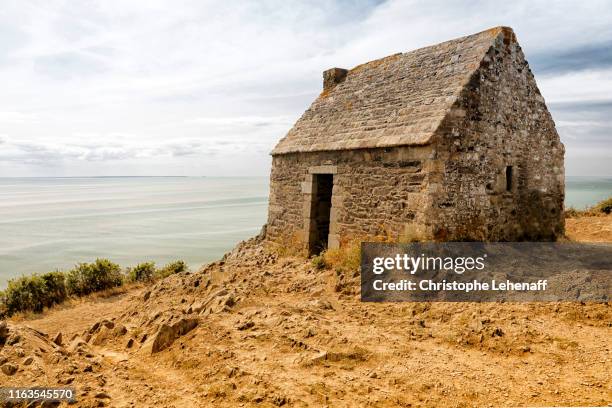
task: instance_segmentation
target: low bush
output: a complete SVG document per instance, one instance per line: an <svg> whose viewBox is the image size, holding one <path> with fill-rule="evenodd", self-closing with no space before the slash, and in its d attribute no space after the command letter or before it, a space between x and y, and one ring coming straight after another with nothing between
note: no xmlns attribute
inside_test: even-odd
<svg viewBox="0 0 612 408"><path fill-rule="evenodd" d="M147 262L145 263L141 263L132 268L128 268L127 273L127 279L131 282L147 282L153 280L155 273L156 275L155 262Z"/></svg>
<svg viewBox="0 0 612 408"><path fill-rule="evenodd" d="M9 280L7 289L3 293L0 299L3 306L0 309L2 314L11 315L15 313L24 311L41 312L45 307L49 307L62 302L67 298L64 275L60 272L50 272L40 275L36 274L15 279Z"/></svg>
<svg viewBox="0 0 612 408"><path fill-rule="evenodd" d="M45 289L43 280L36 274L31 276L24 276L15 279L9 280L7 288L4 293L6 313L9 315L22 311L26 311L41 312L44 307Z"/></svg>
<svg viewBox="0 0 612 408"><path fill-rule="evenodd" d="M610 197L606 199L601 201L595 205L592 209L600 213L611 214L612 212L612 197Z"/></svg>
<svg viewBox="0 0 612 408"><path fill-rule="evenodd" d="M187 264L182 260L177 260L166 265L162 268L155 271L154 278L157 279L162 279L166 277L176 273L180 273L188 270Z"/></svg>
<svg viewBox="0 0 612 408"><path fill-rule="evenodd" d="M45 288L45 294L44 307L50 307L54 305L54 304L58 304L64 301L68 296L65 283L65 274L59 271L55 271L53 272L49 272L41 275L41 279L43 280Z"/></svg>
<svg viewBox="0 0 612 408"><path fill-rule="evenodd" d="M127 277L122 272L120 266L106 259L97 259L92 263L80 263L71 270L65 273L58 271L41 274L35 274L9 280L6 290L0 292L0 317L9 316L19 312L42 312L45 307L50 307L64 301L70 296L83 296L93 293L122 286L124 281L137 282L148 282L163 278L173 274L183 272L188 270L186 263L180 259L170 263L157 270L153 262L141 263L132 268L127 269Z"/></svg>
<svg viewBox="0 0 612 408"><path fill-rule="evenodd" d="M612 197L609 197L588 208L583 210L579 210L572 207L567 208L564 213L566 218L574 218L584 216L600 216L612 214Z"/></svg>
<svg viewBox="0 0 612 408"><path fill-rule="evenodd" d="M123 277L120 266L106 259L96 259L96 262L90 264L84 263L79 264L66 274L66 287L69 295L82 296L95 292L120 286L123 284Z"/></svg>
<svg viewBox="0 0 612 408"><path fill-rule="evenodd" d="M361 261L361 239L356 239L343 244L339 248L331 249L327 249L322 255L324 265L341 272L355 271L359 270Z"/></svg>

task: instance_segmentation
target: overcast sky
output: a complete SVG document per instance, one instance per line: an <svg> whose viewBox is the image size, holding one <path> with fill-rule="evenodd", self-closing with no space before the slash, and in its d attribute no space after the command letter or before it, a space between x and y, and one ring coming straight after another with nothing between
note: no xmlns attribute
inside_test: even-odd
<svg viewBox="0 0 612 408"><path fill-rule="evenodd" d="M270 163L269 151L322 90L322 70L335 66L349 68L360 63L502 25L513 26L566 146L566 174L571 175L612 175L612 1L462 1L337 1L329 0L299 3L295 1L157 1L153 0L55 1L0 0L0 176L171 175L268 175Z"/></svg>

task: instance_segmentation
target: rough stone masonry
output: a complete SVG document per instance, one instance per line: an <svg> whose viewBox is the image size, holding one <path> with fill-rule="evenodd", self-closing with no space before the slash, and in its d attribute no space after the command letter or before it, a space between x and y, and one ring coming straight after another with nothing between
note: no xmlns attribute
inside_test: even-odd
<svg viewBox="0 0 612 408"><path fill-rule="evenodd" d="M267 240L284 244L289 240L315 253L327 247L336 247L352 239L384 235L393 239L423 239L443 241L479 240L494 241L554 240L564 233L564 149L550 114L512 28L498 27L483 32L410 52L393 55L358 66L350 70L335 68L324 72L324 90L274 149L271 176Z"/></svg>

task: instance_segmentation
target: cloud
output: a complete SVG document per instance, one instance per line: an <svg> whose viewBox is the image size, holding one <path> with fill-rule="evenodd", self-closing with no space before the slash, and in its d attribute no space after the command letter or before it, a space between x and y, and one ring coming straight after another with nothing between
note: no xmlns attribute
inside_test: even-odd
<svg viewBox="0 0 612 408"><path fill-rule="evenodd" d="M275 116L271 117L259 116L240 116L238 117L203 117L188 119L184 123L191 124L200 124L224 127L246 126L265 127L277 126L286 127L292 125L296 118L289 116Z"/></svg>
<svg viewBox="0 0 612 408"><path fill-rule="evenodd" d="M285 2L265 0L255 2L209 1L136 1L108 0L95 2L10 0L3 4L0 23L0 133L11 137L0 144L0 160L10 161L11 166L0 166L0 176L39 175L105 175L109 168L135 172L175 172L178 167L186 174L267 174L270 151L321 90L321 71L334 66L349 67L393 53L406 51L499 25L514 27L570 153L575 150L612 149L606 117L612 114L612 3L600 0L586 2L518 0L504 3L476 0L465 3L436 0L426 2L406 0L372 1L325 0ZM236 166L236 153L251 157ZM594 114L586 104L599 104Z"/></svg>
<svg viewBox="0 0 612 408"><path fill-rule="evenodd" d="M612 69L612 40L601 43L582 45L582 46L569 49L565 49L540 52L530 59L530 66L537 74L563 74L587 70L593 70Z"/></svg>
<svg viewBox="0 0 612 408"><path fill-rule="evenodd" d="M38 72L45 74L58 79L68 79L76 77L81 77L91 75L100 74L106 71L106 67L103 60L91 56L84 53L68 52L54 54L38 57L34 59L34 69Z"/></svg>

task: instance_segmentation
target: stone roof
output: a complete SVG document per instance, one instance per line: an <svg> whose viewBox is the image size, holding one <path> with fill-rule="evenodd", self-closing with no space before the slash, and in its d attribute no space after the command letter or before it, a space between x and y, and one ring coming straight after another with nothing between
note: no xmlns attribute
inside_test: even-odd
<svg viewBox="0 0 612 408"><path fill-rule="evenodd" d="M511 28L497 27L478 33L409 52L396 54L360 65L347 72L337 68L324 72L326 88L274 149L272 155L301 152L326 151L428 144L432 136L489 49L497 41L517 41ZM332 83L335 76L337 83Z"/></svg>

